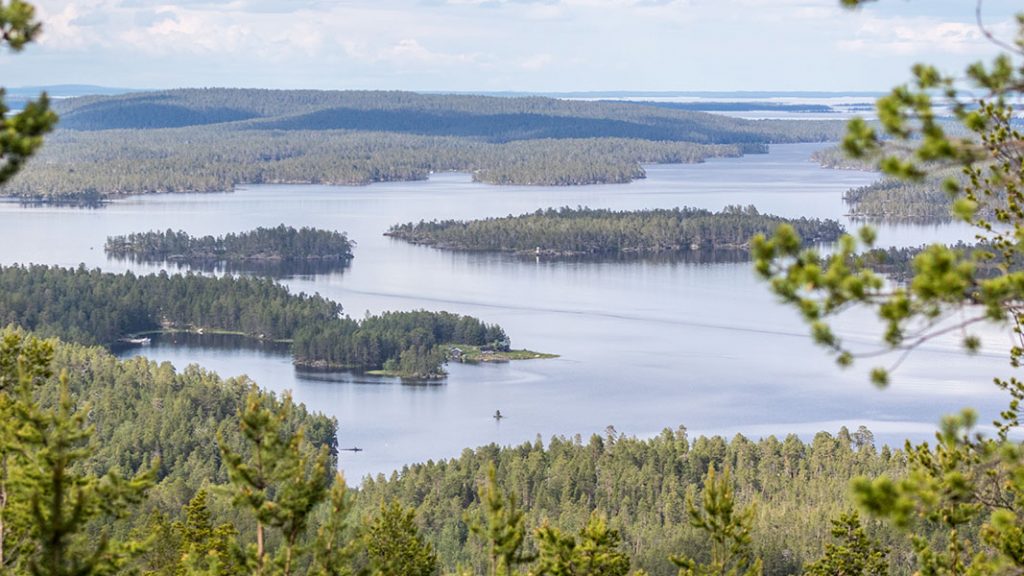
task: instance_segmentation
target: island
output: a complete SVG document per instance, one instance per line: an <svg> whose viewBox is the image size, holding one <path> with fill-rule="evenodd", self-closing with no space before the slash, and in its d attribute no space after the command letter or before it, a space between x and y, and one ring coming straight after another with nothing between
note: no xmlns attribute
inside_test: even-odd
<svg viewBox="0 0 1024 576"><path fill-rule="evenodd" d="M349 239L345 233L304 227L297 229L283 224L272 228L260 227L250 231L219 236L193 236L181 230L154 231L107 237L104 249L108 256L143 262L171 262L200 265L221 262L225 263L312 262L342 267L347 266L353 258L352 249L355 243Z"/></svg>
<svg viewBox="0 0 1024 576"><path fill-rule="evenodd" d="M581 207L540 210L529 214L467 221L450 220L400 224L392 226L384 235L413 243L453 250L504 252L554 257L648 255L706 250L747 251L750 238L757 234L768 234L783 223L792 225L807 244L835 241L845 230L836 220L808 218L790 219L759 213L755 207L728 206L718 213L696 208L657 209L636 211L618 211Z"/></svg>

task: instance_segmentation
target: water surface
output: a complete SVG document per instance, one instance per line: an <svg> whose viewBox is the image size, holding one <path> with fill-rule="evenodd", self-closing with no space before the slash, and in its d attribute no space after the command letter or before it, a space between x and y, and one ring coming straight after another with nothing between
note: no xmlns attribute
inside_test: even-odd
<svg viewBox="0 0 1024 576"><path fill-rule="evenodd" d="M457 456L463 448L493 442L510 444L548 436L602 433L609 424L625 434L649 435L685 424L693 433L802 434L866 424L883 440L928 436L940 416L970 403L992 416L1004 401L989 382L992 375L1009 373L1005 359L995 352L970 359L957 352L955 340L938 342L912 355L897 373L892 388L880 393L866 381L867 364L844 373L812 342L794 312L777 304L746 263L697 264L682 262L553 262L508 256L446 252L382 237L392 223L420 220L501 216L560 206L629 209L692 206L718 210L729 204L754 205L760 210L785 216L841 217L845 212L841 193L874 180L875 174L821 169L807 159L819 145L774 146L771 153L690 165L649 166L647 179L628 184L579 187L497 187L473 183L466 174L436 174L427 181L340 188L321 186L251 186L230 194L145 196L126 199L96 210L0 204L0 263L30 262L148 272L160 267L106 259L102 250L105 236L165 228L182 229L194 235L221 234L281 224L342 230L358 243L351 266L338 274L292 274L282 280L295 291L316 292L341 302L350 316L399 309L449 310L503 325L516 346L560 354L560 359L477 366L451 365L445 383L414 386L352 374L297 373L286 351L248 346L202 346L186 340L157 339L152 346L126 351L183 366L193 361L225 375L246 374L271 390L292 390L297 400L339 419L341 446L363 448L361 453L342 452L342 467L351 481L368 474L387 473L408 463ZM948 225L880 227L880 244L898 246L972 239L970 228ZM877 330L871 318L856 314L844 320L844 333L865 348ZM1006 337L995 333L985 340L998 352ZM498 408L507 417L498 423L491 416Z"/></svg>

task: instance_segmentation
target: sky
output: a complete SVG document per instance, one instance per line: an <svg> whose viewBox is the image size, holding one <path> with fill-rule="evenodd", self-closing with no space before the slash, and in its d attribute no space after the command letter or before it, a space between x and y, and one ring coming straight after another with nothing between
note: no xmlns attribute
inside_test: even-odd
<svg viewBox="0 0 1024 576"><path fill-rule="evenodd" d="M992 57L997 51L976 26L973 0L882 0L855 11L840 9L838 0L233 0L220 2L207 0L31 0L45 29L39 41L18 54L0 53L0 84L8 86L87 84L135 88L226 87L554 92L583 91L822 90L826 91L885 90L908 79L913 62L931 62L950 72L960 72L967 63ZM1012 15L1020 0L986 0L983 11L986 27L1002 38L1013 39Z"/></svg>

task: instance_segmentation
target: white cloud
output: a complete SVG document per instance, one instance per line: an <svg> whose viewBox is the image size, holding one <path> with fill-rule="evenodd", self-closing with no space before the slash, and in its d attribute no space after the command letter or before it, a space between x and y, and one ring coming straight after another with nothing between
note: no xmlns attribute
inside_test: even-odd
<svg viewBox="0 0 1024 576"><path fill-rule="evenodd" d="M862 22L854 37L849 39L838 41L837 46L844 50L873 54L913 55L931 53L966 54L976 53L990 46L976 24L963 22L939 21L929 18L887 18L867 17Z"/></svg>
<svg viewBox="0 0 1024 576"><path fill-rule="evenodd" d="M418 40L411 38L404 38L389 48L378 53L377 59L394 62L404 65L417 64L423 64L437 66L443 66L472 63L477 61L481 58L481 54L463 53L449 53L430 50L421 44Z"/></svg>
<svg viewBox="0 0 1024 576"><path fill-rule="evenodd" d="M925 8L925 2L890 2L853 13L839 9L837 0L33 0L45 25L41 42L5 65L6 84L80 81L122 86L207 84L445 89L577 90L582 89L880 89L905 78L907 66L918 59L958 66L992 49L975 28L971 8L960 11L944 0L942 10ZM36 57L45 58L45 68L31 65ZM992 14L994 24L1005 14ZM1010 33L1001 23L994 29Z"/></svg>
<svg viewBox="0 0 1024 576"><path fill-rule="evenodd" d="M553 57L549 54L544 53L542 54L536 54L523 59L519 64L520 68L527 70L539 70L545 68L553 62Z"/></svg>

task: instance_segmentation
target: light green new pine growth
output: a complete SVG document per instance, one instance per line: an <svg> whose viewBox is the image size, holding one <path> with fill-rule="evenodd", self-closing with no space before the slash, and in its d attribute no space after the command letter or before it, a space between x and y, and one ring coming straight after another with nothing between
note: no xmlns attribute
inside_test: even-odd
<svg viewBox="0 0 1024 576"><path fill-rule="evenodd" d="M671 561L680 567L679 576L761 576L763 572L762 560L754 556L751 534L754 511L752 507L737 509L733 491L732 480L728 467L716 478L715 468L710 467L705 480L700 505L697 504L695 492L691 489L687 495L686 506L691 525L705 533L711 544L711 558L709 564L699 564L694 559L684 556L671 557Z"/></svg>
<svg viewBox="0 0 1024 576"><path fill-rule="evenodd" d="M833 520L831 533L835 541L826 545L823 557L805 566L804 571L805 576L885 576L889 573L887 560L888 550L882 547L879 542L868 536L856 511L842 513L838 519Z"/></svg>
<svg viewBox="0 0 1024 576"><path fill-rule="evenodd" d="M317 525L316 536L312 554L312 566L308 576L347 576L352 574L352 559L360 542L351 536L350 515L352 508L352 498L341 474L336 474L326 505L321 508L321 516Z"/></svg>
<svg viewBox="0 0 1024 576"><path fill-rule="evenodd" d="M158 511L151 514L146 523L137 529L137 537L147 538L145 550L138 559L138 568L143 576L176 576L181 573L181 538L180 523L171 523L163 513Z"/></svg>
<svg viewBox="0 0 1024 576"><path fill-rule="evenodd" d="M98 576L118 573L128 562L143 551L142 543L134 540L119 540L110 537L105 527L96 535L88 530L90 523L103 519L109 520L125 516L141 499L153 482L155 470L146 471L132 479L125 479L113 470L101 478L81 473L78 465L92 453L88 443L93 431L85 424L86 408L77 408L69 392L67 375L62 375L59 380L60 392L58 404L52 409L40 409L29 396L23 399L19 413L23 423L18 434L21 449L25 455L24 478L27 488L24 495L30 503L31 524L27 531L32 543L21 566L34 576Z"/></svg>
<svg viewBox="0 0 1024 576"><path fill-rule="evenodd" d="M240 417L242 434L252 450L248 459L233 450L220 438L221 451L229 473L236 505L249 510L257 521L256 545L248 554L251 569L257 574L278 574L289 576L298 568L297 560L308 552L302 541L315 508L329 496L331 477L328 473L330 458L327 447L315 450L305 441L302 429L292 432L288 428L294 409L290 394L285 394L281 401L254 388L248 395ZM267 548L266 528L276 529L280 534L282 543L273 555Z"/></svg>
<svg viewBox="0 0 1024 576"><path fill-rule="evenodd" d="M609 529L605 517L595 511L581 531L578 540L572 536L563 535L559 530L546 524L534 532L540 549L537 568L530 572L531 576L624 576L629 573L630 559L621 549L621 537L617 530Z"/></svg>
<svg viewBox="0 0 1024 576"><path fill-rule="evenodd" d="M237 573L231 554L231 546L238 532L229 524L223 524L215 527L212 523L212 516L208 506L208 492L206 488L201 488L185 507L186 517L184 523L175 523L174 527L180 541L179 553L181 566L178 573L191 575L200 574L210 574L223 575Z"/></svg>
<svg viewBox="0 0 1024 576"><path fill-rule="evenodd" d="M23 492L17 492L25 487L22 476L27 457L30 452L22 445L21 438L25 421L22 415L26 409L21 402L33 397L34 389L49 380L52 375L53 346L51 342L26 337L22 332L6 330L0 339L0 572L20 565L30 548L25 533L31 525L28 499Z"/></svg>

